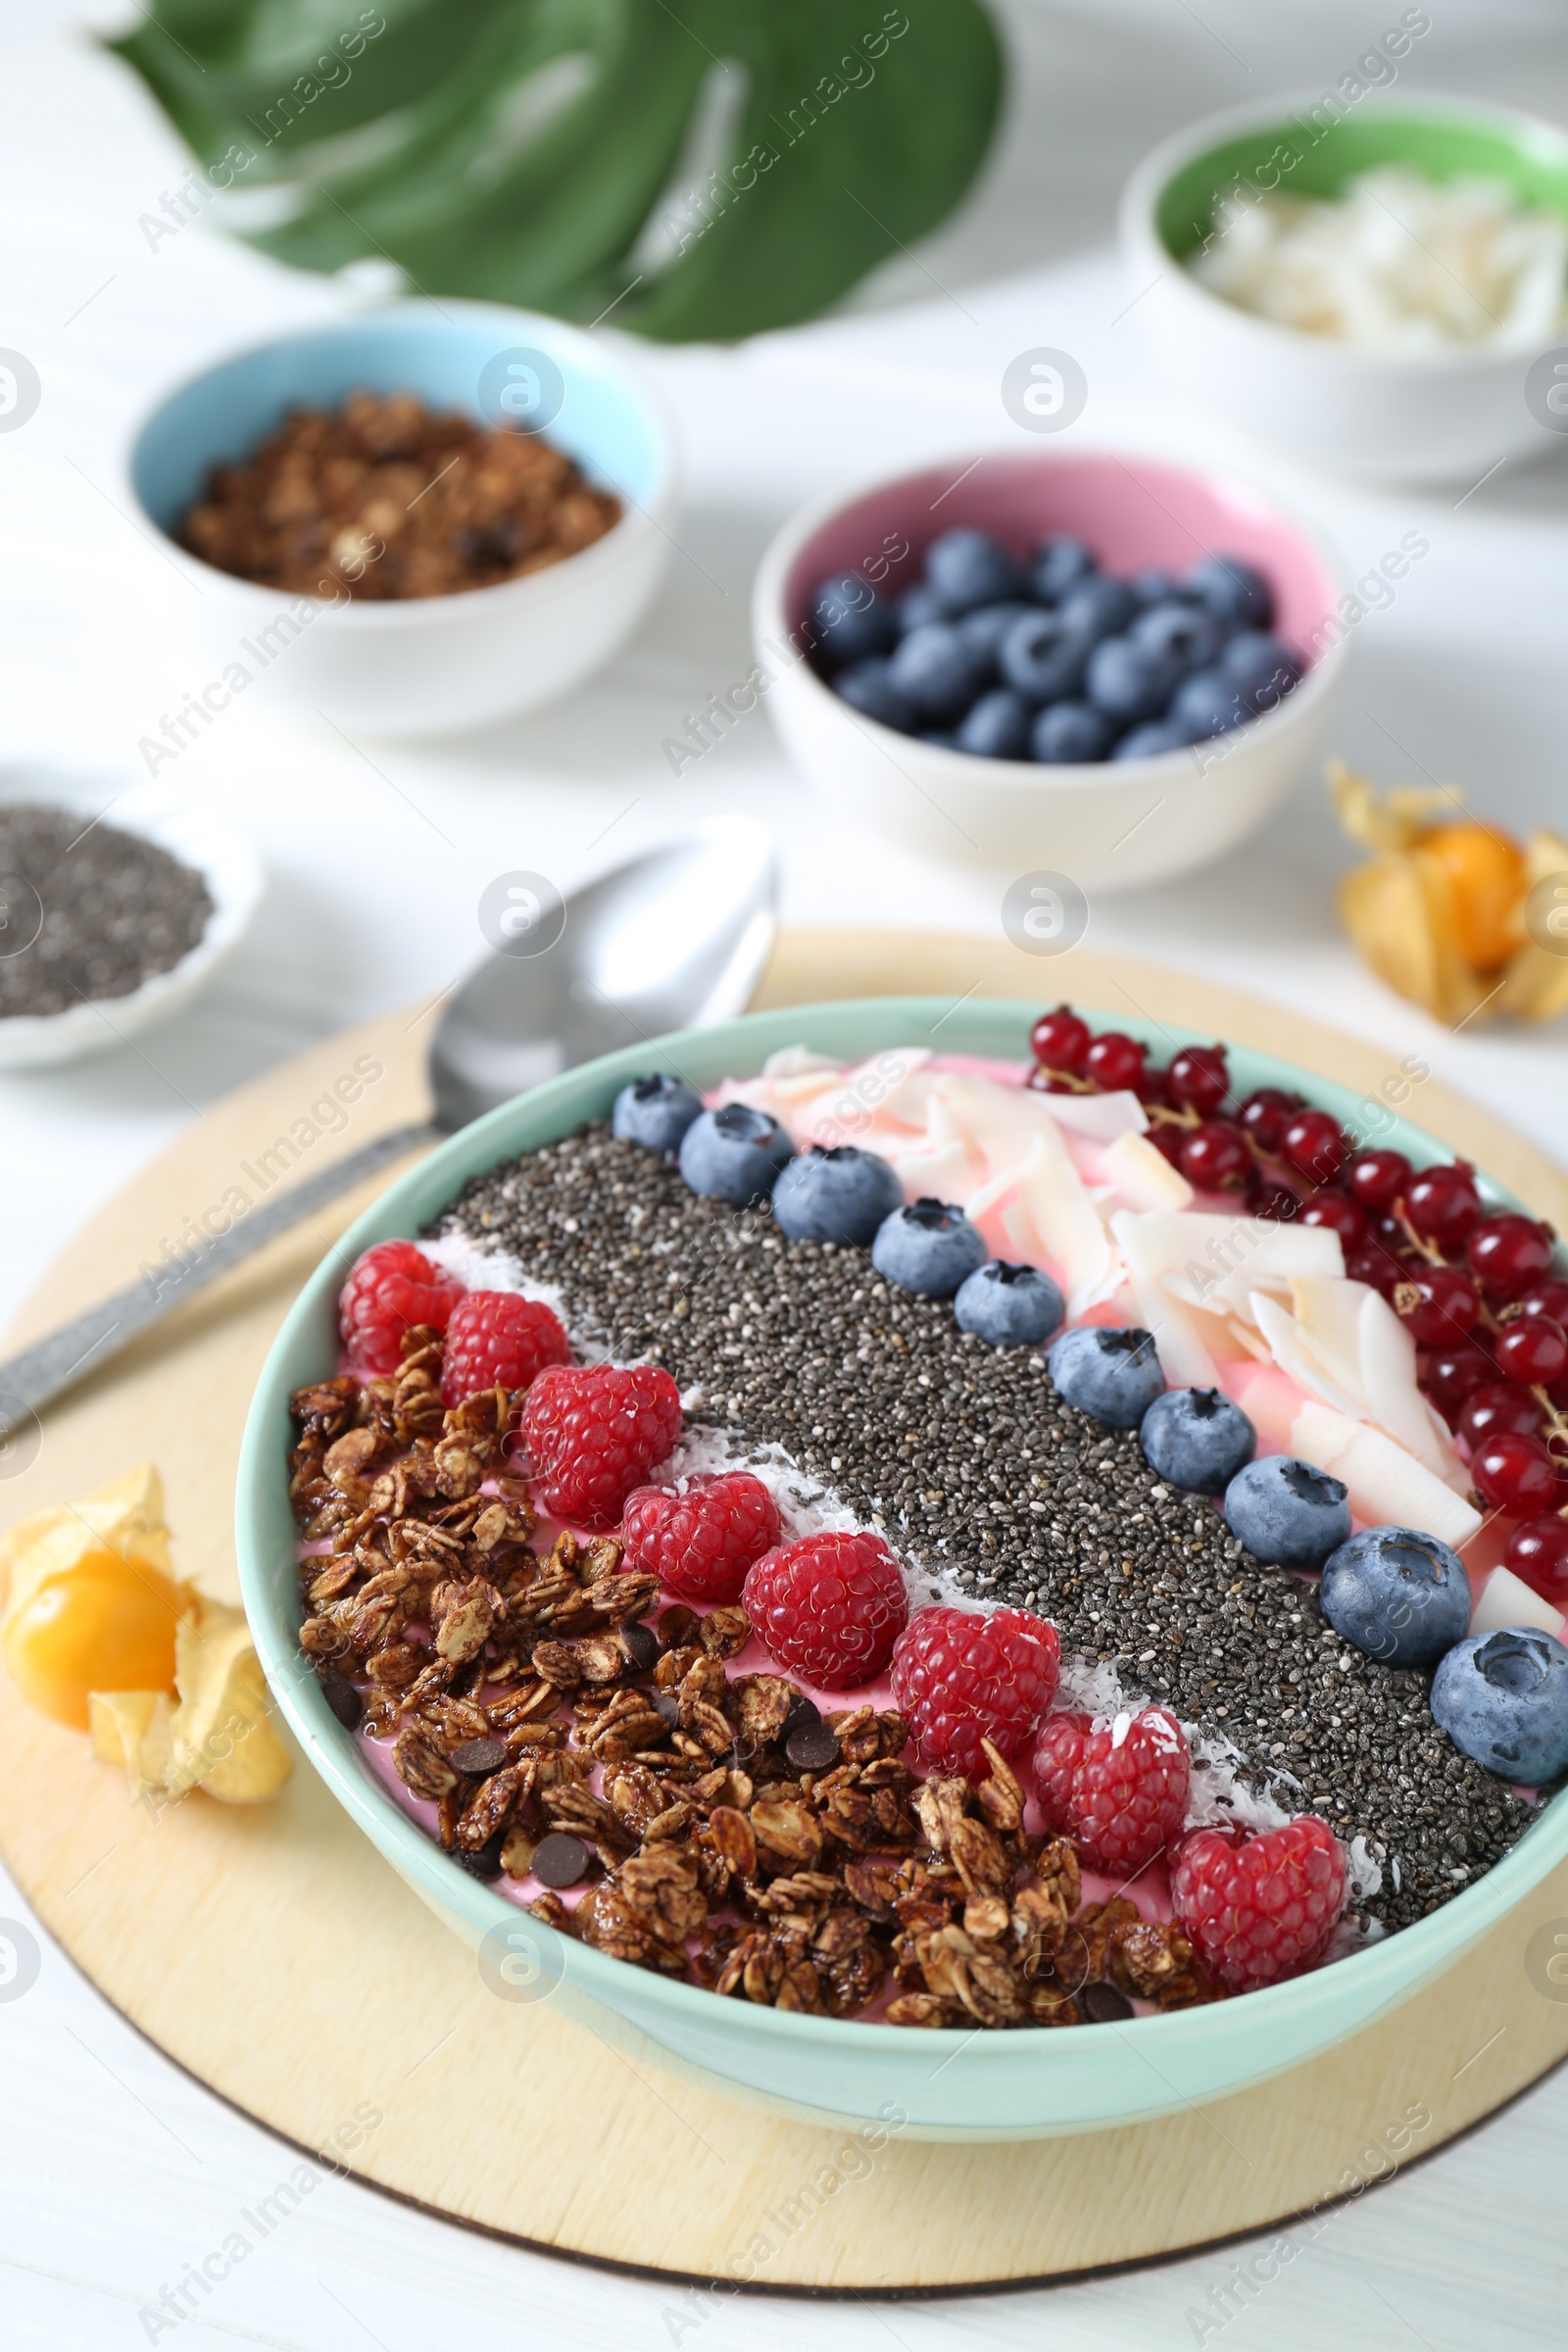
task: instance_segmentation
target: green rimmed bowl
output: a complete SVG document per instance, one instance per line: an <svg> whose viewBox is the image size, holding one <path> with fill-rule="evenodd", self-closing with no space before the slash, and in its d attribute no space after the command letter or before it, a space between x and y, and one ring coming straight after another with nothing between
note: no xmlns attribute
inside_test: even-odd
<svg viewBox="0 0 1568 2352"><path fill-rule="evenodd" d="M1568 133L1542 119L1454 97L1370 93L1357 100L1323 92L1249 106L1205 119L1161 144L1137 168L1124 192L1119 225L1131 291L1144 295L1137 312L1162 369L1189 397L1259 440L1332 469L1376 480L1475 480L1503 457L1549 447L1556 427L1530 379L1547 345L1525 349L1464 348L1433 356L1386 356L1262 319L1205 289L1185 266L1214 224L1216 209L1228 196L1272 190L1333 198L1360 173L1382 165L1403 164L1438 181L1477 174L1503 181L1524 204L1568 214Z"/></svg>
<svg viewBox="0 0 1568 2352"><path fill-rule="evenodd" d="M1551 1800L1506 1858L1433 1916L1333 1966L1240 1999L1111 2028L1007 2034L917 2031L778 2013L658 1977L555 1935L443 1854L365 1763L360 1743L336 1722L297 1641L300 1612L287 1470L290 1392L332 1371L337 1355L335 1300L345 1268L371 1242L417 1235L475 1174L605 1115L627 1078L672 1063L699 1085L759 1071L767 1054L796 1042L851 1061L929 1033L941 1021L944 1051L1026 1059L1036 1005L893 997L773 1011L626 1051L566 1073L465 1129L396 1184L349 1229L296 1300L263 1371L246 1428L237 1482L237 1542L243 1596L267 1676L311 1764L386 1860L471 1946L481 1978L500 2000L546 2000L637 2057L774 2110L832 2124L903 2117L911 2137L1005 2140L1102 2129L1221 2097L1309 2059L1370 2023L1439 1974L1568 1854L1568 1791ZM1239 1087L1298 1087L1357 1132L1401 1149L1419 1165L1450 1154L1424 1129L1270 1054L1232 1047L1230 1063ZM1086 1010L1149 1041L1211 1042L1210 1037ZM1482 1177L1489 1204L1519 1205L1511 1193Z"/></svg>

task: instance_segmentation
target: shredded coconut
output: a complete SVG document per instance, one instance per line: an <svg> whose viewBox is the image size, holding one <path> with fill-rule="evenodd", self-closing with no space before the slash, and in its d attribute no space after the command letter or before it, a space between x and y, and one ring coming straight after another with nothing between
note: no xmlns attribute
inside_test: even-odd
<svg viewBox="0 0 1568 2352"><path fill-rule="evenodd" d="M1363 173L1333 200L1277 191L1232 194L1217 207L1210 237L1188 265L1194 276L1220 297L1277 324L1371 350L1407 355L1435 355L1477 348L1523 349L1550 342L1563 320L1568 220L1549 208L1527 209L1507 184L1472 175L1436 182L1406 168L1392 165Z"/></svg>

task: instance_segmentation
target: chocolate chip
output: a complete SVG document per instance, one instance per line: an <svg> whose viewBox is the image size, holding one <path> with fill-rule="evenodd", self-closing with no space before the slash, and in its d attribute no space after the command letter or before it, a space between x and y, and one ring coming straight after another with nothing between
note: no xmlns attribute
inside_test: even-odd
<svg viewBox="0 0 1568 2352"><path fill-rule="evenodd" d="M1135 2015L1130 2000L1114 1985L1102 1982L1088 1985L1078 1996L1088 2022L1124 2022Z"/></svg>
<svg viewBox="0 0 1568 2352"><path fill-rule="evenodd" d="M653 1629L645 1624L633 1622L621 1625L621 1638L631 1665L638 1673L652 1671L661 1653L660 1642Z"/></svg>
<svg viewBox="0 0 1568 2352"><path fill-rule="evenodd" d="M792 1732L805 1723L820 1723L822 1719L819 1711L813 1702L798 1690L792 1696L780 1735L783 1740L787 1740Z"/></svg>
<svg viewBox="0 0 1568 2352"><path fill-rule="evenodd" d="M500 1838L495 1838L478 1850L470 1850L460 1847L455 1849L453 1858L471 1875L482 1880L493 1881L502 1875L501 1846Z"/></svg>
<svg viewBox="0 0 1568 2352"><path fill-rule="evenodd" d="M671 1692L656 1691L651 1694L653 1708L671 1729L679 1723L679 1702Z"/></svg>
<svg viewBox="0 0 1568 2352"><path fill-rule="evenodd" d="M783 1743L788 1762L799 1771L820 1772L830 1769L839 1761L839 1743L833 1733L818 1715L814 1721L803 1719L788 1733Z"/></svg>
<svg viewBox="0 0 1568 2352"><path fill-rule="evenodd" d="M326 1701L335 1718L346 1728L353 1730L358 1726L364 1715L365 1703L361 1692L343 1677L334 1674L323 1679L322 1689Z"/></svg>
<svg viewBox="0 0 1568 2352"><path fill-rule="evenodd" d="M501 1769L509 1760L509 1751L504 1740L496 1736L482 1736L464 1742L452 1751L449 1759L454 1768L463 1774L483 1777Z"/></svg>
<svg viewBox="0 0 1568 2352"><path fill-rule="evenodd" d="M543 1838L535 1850L532 1867L533 1873L544 1885L559 1889L575 1886L586 1874L590 1858L589 1848L580 1838L566 1832L553 1832Z"/></svg>

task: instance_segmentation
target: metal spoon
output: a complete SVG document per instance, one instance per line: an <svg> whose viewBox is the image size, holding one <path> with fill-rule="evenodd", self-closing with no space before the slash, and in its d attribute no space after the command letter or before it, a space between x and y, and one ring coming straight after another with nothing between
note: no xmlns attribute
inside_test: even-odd
<svg viewBox="0 0 1568 2352"><path fill-rule="evenodd" d="M380 1169L574 1064L672 1030L726 1020L744 1008L766 960L774 935L777 869L771 833L753 818L717 817L612 870L547 910L531 903L513 940L505 914L499 927L508 943L482 962L457 992L434 1032L427 1062L435 1118L385 1134L249 1212L223 1236L157 1270L0 1364L0 1460L22 1443L33 1410L99 1367L148 1326L288 1228Z"/></svg>

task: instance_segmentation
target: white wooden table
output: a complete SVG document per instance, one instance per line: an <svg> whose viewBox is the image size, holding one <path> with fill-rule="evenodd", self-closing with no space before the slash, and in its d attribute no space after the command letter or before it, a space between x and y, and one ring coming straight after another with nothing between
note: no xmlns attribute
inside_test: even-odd
<svg viewBox="0 0 1568 2352"><path fill-rule="evenodd" d="M1473 494L1376 495L1297 473L1170 406L1148 372L1107 233L1118 180L1152 139L1202 111L1273 89L1322 88L1348 69L1384 21L1349 0L1285 13L1259 0L1007 0L1018 72L1010 124L983 190L918 260L900 261L839 319L734 350L644 351L678 414L689 484L667 594L612 670L564 705L502 730L436 750L375 747L374 765L334 739L291 735L243 703L180 760L179 779L257 841L270 888L247 947L192 1011L128 1048L63 1071L0 1080L1 1309L79 1221L160 1144L235 1082L330 1028L446 984L480 951L474 905L492 875L524 864L570 883L698 812L736 808L766 815L786 847L786 912L802 920L994 928L1003 883L926 863L849 827L805 791L759 714L675 782L659 750L686 712L748 667L748 580L766 536L799 500L876 468L1016 440L998 394L1006 361L1043 341L1074 352L1092 388L1077 437L1243 466L1310 513L1357 573L1415 526L1433 550L1391 606L1358 628L1337 748L1387 781L1437 775L1514 827L1564 816L1559 630L1568 466L1505 467ZM0 2343L76 2352L181 2337L307 2348L700 2344L702 2352L893 2342L914 2352L960 2344L1252 2348L1560 2346L1567 2334L1568 2077L1546 2083L1471 2138L1345 2211L1253 2302L1225 2304L1230 2253L1052 2290L948 2303L727 2306L493 2244L332 2180L177 2329L141 2317L288 2171L294 2159L146 2047L44 1939L37 1984L0 2008ZM334 314L343 297L191 227L150 253L137 225L184 165L140 90L60 10L14 0L0 10L10 106L0 172L0 344L24 350L44 382L37 416L0 442L0 760L101 774L106 798L137 777L136 743L196 678L174 580L108 495L131 423L158 390L225 346ZM1330 889L1347 857L1310 778L1267 837L1204 875L1093 909L1097 940L1228 978L1427 1061L1560 1153L1568 1152L1562 1036L1447 1035L1366 979L1334 925ZM1405 78L1568 115L1568 64L1550 0L1444 0ZM0 1878L0 1916L26 1921L23 1898Z"/></svg>

